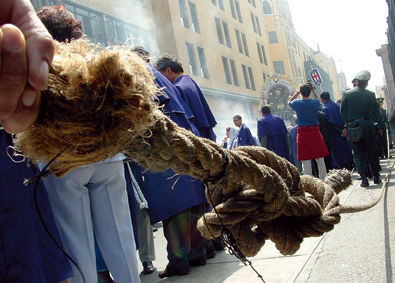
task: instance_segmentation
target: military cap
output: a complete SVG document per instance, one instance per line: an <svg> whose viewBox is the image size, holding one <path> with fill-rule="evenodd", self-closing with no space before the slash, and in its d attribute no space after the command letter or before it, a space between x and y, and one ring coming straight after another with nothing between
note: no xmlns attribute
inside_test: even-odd
<svg viewBox="0 0 395 283"><path fill-rule="evenodd" d="M366 70L363 70L356 74L355 79L355 80L366 81L370 80L371 76L370 72Z"/></svg>
<svg viewBox="0 0 395 283"><path fill-rule="evenodd" d="M384 98L380 97L378 98L377 99L378 102L383 102L384 100Z"/></svg>

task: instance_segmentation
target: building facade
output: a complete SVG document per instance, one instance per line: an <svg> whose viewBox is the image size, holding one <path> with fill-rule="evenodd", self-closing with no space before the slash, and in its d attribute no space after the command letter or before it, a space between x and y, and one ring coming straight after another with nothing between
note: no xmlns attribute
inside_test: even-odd
<svg viewBox="0 0 395 283"><path fill-rule="evenodd" d="M256 0L176 0L162 0L152 2L153 12L156 22L157 40L161 53L166 53L178 57L183 64L185 72L195 80L201 88L217 120L216 135L222 138L225 134L225 128L233 125L233 116L239 114L243 117L243 121L249 125L252 131L256 133L256 121L258 117L260 98L260 90L264 83L273 73L268 46L266 39L261 9Z"/></svg>
<svg viewBox="0 0 395 283"><path fill-rule="evenodd" d="M177 57L183 65L185 73L189 74L200 86L218 122L215 132L220 139L224 136L226 127L233 126L233 116L239 113L255 135L256 131L256 121L261 115L259 109L262 104L274 105L274 112L281 115L287 120L291 120L292 113L286 101L293 91L308 79L308 67L325 64L314 56L314 52L295 32L287 0L126 0L103 1L95 0L31 0L36 9L45 5L64 4L82 23L84 32L91 41L100 44L104 47L114 45L141 45L150 51L153 62L158 55L166 53ZM337 73L334 66L332 74Z"/></svg>

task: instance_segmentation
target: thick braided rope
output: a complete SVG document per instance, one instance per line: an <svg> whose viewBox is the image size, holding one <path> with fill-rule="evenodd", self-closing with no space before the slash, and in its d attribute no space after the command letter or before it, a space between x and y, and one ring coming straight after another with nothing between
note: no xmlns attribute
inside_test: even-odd
<svg viewBox="0 0 395 283"><path fill-rule="evenodd" d="M146 151L134 148L128 148L127 153L147 168L159 170L174 168L178 173L190 175L201 180L211 179L225 171L222 177L208 186L210 205L216 208L217 214L212 211L199 220L198 227L204 237L209 238L218 237L221 233L223 224L231 230L237 241L239 248L248 256L253 256L259 251L267 238L276 243L276 247L284 254L294 254L298 249L304 237L319 236L333 229L334 225L340 221L341 208L336 191L340 191L351 183L351 177L347 171L336 171L329 175L325 183L313 177L305 176L300 177L296 168L286 160L261 147L242 147L233 151L229 151L206 139L199 138L179 127L166 117L162 116L151 130L152 138L148 139L143 143L134 141L130 144L134 146L143 144ZM226 163L224 155L229 159ZM306 191L311 196L305 196Z"/></svg>
<svg viewBox="0 0 395 283"><path fill-rule="evenodd" d="M26 132L18 136L16 144L26 156L36 160L47 161L61 151L61 155L50 167L51 172L60 177L75 168L111 157L118 152L123 152L149 170L162 171L171 168L180 174L186 174L209 183L207 191L211 206L217 209L218 215L211 211L199 220L198 227L204 237L210 238L219 236L222 230L221 220L232 232L240 249L248 256L256 254L268 238L272 240L283 254L295 253L304 237L317 236L330 230L340 219L341 206L336 195L350 183L339 172L331 175L332 182L325 182L309 177L300 177L294 165L261 147L241 147L232 151L226 150L212 141L194 136L191 132L179 127L160 111L154 101L157 90L143 61L126 50L106 50L98 52L86 42L77 41L70 44L58 46L57 52L49 78L49 89L43 93L42 109L38 119Z"/></svg>

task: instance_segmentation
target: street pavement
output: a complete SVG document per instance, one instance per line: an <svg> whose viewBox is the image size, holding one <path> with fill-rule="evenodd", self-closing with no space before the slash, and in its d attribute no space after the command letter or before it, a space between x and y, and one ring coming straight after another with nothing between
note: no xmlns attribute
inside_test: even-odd
<svg viewBox="0 0 395 283"><path fill-rule="evenodd" d="M302 282L316 283L339 282L383 282L388 283L393 282L395 273L395 229L395 172L390 177L388 186L380 202L374 207L366 211L350 214L343 214L341 221L333 230L320 237L308 238L304 240L298 252L290 256L284 256L279 253L272 242L268 240L256 256L249 259L254 267L267 283ZM140 275L141 283L160 282L195 283L199 282L206 283L243 283L262 282L252 268L244 265L226 251L221 251L212 259L208 259L206 266L193 267L190 274L183 276L174 276L160 280L157 271L150 275ZM341 204L356 204L369 203L379 195L382 184L374 185L372 179L368 188L359 187L358 175L354 172L352 185L346 190L339 194ZM161 227L154 235L156 259L153 263L157 270L164 270L167 263L166 252L166 241ZM382 169L381 174L383 180L395 159L381 160ZM141 263L138 271L142 271Z"/></svg>

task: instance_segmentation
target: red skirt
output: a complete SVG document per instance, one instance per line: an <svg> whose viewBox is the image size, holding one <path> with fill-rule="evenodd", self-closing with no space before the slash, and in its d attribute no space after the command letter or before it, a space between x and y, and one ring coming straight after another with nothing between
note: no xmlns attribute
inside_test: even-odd
<svg viewBox="0 0 395 283"><path fill-rule="evenodd" d="M297 132L297 154L298 160L310 160L320 158L329 155L325 142L321 134L319 129L319 125L310 126L298 127Z"/></svg>

